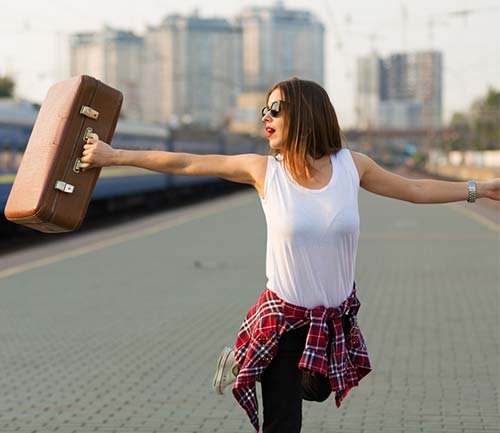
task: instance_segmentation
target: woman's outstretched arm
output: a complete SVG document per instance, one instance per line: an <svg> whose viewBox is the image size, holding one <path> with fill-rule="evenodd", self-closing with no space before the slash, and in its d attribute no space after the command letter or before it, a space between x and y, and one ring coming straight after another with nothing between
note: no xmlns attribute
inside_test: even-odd
<svg viewBox="0 0 500 433"><path fill-rule="evenodd" d="M256 154L224 155L213 154L205 155L177 152L171 152L155 150L132 150L114 149L108 144L100 140L89 139L84 148L82 162L90 165L84 171L94 167L115 166L134 166L157 172L188 176L210 176L223 178L235 182L254 185L256 169L263 156Z"/></svg>
<svg viewBox="0 0 500 433"><path fill-rule="evenodd" d="M369 191L376 194L417 204L446 203L467 200L468 194L467 181L446 181L430 179L410 179L390 172L382 168L369 157L359 152L352 152L357 166L361 167L360 172L360 186ZM495 200L500 200L500 177L481 181L476 181L477 189L477 198L489 198Z"/></svg>

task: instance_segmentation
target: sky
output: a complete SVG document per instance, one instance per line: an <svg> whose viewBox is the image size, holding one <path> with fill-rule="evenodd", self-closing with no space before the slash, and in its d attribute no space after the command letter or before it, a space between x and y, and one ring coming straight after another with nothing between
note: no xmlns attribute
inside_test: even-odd
<svg viewBox="0 0 500 433"><path fill-rule="evenodd" d="M444 120L448 122L453 112L466 110L473 101L486 94L488 87L500 88L500 0L284 0L285 6L294 9L306 9L316 14L325 25L325 87L335 107L342 127L352 126L356 122L354 113L356 76L355 63L357 57L365 55L374 50L384 57L395 52L435 49L441 50L444 56L443 87ZM133 3L120 0L87 0L83 2L24 0L0 0L0 74L13 73L17 82L16 96L41 103L51 84L68 77L66 34L84 31L97 31L105 25L142 34L148 25L157 25L165 15L173 13L188 14L197 11L201 17L221 17L232 18L249 6L270 6L275 0L182 0L141 0Z"/></svg>

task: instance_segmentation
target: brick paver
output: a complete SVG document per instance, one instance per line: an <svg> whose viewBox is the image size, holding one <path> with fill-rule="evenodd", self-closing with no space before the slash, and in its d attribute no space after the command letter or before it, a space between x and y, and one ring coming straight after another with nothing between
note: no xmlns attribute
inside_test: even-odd
<svg viewBox="0 0 500 433"><path fill-rule="evenodd" d="M216 201L222 207L179 225L0 279L0 432L160 432L164 433L251 432L251 424L230 394L220 398L210 390L216 358L223 345L232 344L245 313L265 287L265 220L256 194L252 191ZM325 403L304 402L303 433L338 432L407 432L498 432L499 332L499 233L454 210L453 205L413 205L360 191L361 229L356 275L361 308L358 316L375 369L349 395L338 410L331 396ZM214 204L206 203L199 208L210 208Z"/></svg>

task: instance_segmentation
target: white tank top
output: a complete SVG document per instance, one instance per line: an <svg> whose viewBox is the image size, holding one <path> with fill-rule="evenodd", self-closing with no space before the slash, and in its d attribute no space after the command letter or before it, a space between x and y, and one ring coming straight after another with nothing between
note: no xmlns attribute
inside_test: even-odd
<svg viewBox="0 0 500 433"><path fill-rule="evenodd" d="M328 184L320 189L309 189L298 184L286 169L281 155L277 155L278 161L269 154L264 187L264 200L260 197L267 224L266 270L267 287L284 300L295 305L311 308L318 306L337 307L351 294L353 288L357 247L359 235L359 220L358 202L359 176L349 149L343 148L334 156L330 156L333 168L333 174Z"/></svg>

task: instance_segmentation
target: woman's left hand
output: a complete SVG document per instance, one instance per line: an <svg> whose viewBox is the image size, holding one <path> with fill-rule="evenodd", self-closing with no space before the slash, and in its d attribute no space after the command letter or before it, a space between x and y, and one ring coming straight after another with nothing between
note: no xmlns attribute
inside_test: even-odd
<svg viewBox="0 0 500 433"><path fill-rule="evenodd" d="M480 197L485 197L494 200L500 201L500 178L493 178L495 179L491 179L483 181L483 192Z"/></svg>

